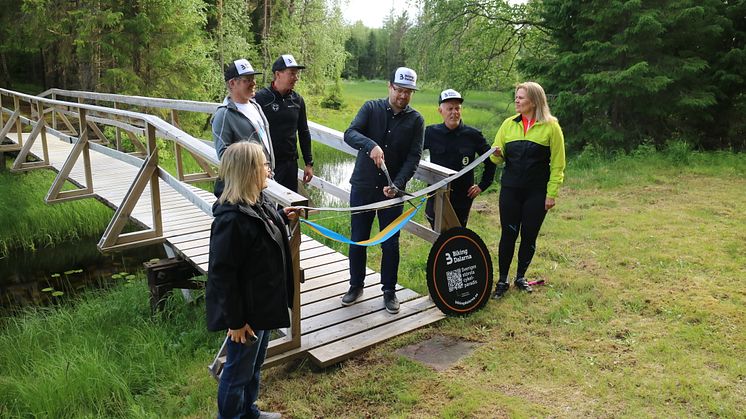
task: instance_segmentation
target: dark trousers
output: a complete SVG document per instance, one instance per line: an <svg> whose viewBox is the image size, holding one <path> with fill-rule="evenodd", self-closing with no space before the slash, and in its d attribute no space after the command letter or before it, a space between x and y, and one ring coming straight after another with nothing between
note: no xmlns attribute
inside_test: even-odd
<svg viewBox="0 0 746 419"><path fill-rule="evenodd" d="M279 161L279 160L275 162L275 167L273 171L274 175L273 179L280 184L296 193L298 189L298 173L297 161L293 160L287 160Z"/></svg>
<svg viewBox="0 0 746 419"><path fill-rule="evenodd" d="M369 239L374 218L378 214L379 229L383 229L403 213L402 204L397 206L374 211L367 211L359 213L351 213L351 239L356 242ZM382 256L380 269L382 290L394 290L398 279L399 253L399 231L397 233L381 244L382 250ZM364 282L367 259L367 246L350 245L349 252L350 286L362 286ZM357 188L353 186L351 190L350 201L352 207L369 204L387 199L380 188Z"/></svg>
<svg viewBox="0 0 746 419"><path fill-rule="evenodd" d="M506 281L515 249L516 241L520 232L521 240L518 255L517 279L524 277L534 255L536 247L536 240L547 211L545 209L546 191L541 189L512 188L503 186L500 192L499 204L501 227L501 234L498 259L499 265L499 281Z"/></svg>
<svg viewBox="0 0 746 419"><path fill-rule="evenodd" d="M255 403L258 397L260 381L260 371L265 358L270 335L270 331L254 330L258 338L257 342L242 344L229 341L227 347L227 356L218 386L218 418L259 418L260 411Z"/></svg>

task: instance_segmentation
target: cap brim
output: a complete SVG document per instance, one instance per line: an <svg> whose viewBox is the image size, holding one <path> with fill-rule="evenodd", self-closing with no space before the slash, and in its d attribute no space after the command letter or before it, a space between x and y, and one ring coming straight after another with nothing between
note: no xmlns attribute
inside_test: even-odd
<svg viewBox="0 0 746 419"><path fill-rule="evenodd" d="M415 86L402 84L393 82L392 84L396 85L396 86L408 89L417 91L419 89Z"/></svg>
<svg viewBox="0 0 746 419"><path fill-rule="evenodd" d="M452 98L448 98L439 100L439 104L441 104L447 101L452 100L457 100L461 103L465 102L463 98L458 98L454 97Z"/></svg>

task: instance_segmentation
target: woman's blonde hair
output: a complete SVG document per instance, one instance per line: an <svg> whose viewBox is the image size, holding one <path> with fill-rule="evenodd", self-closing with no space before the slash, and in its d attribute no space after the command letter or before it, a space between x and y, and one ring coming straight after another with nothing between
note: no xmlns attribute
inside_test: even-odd
<svg viewBox="0 0 746 419"><path fill-rule="evenodd" d="M225 188L219 200L221 204L225 202L232 204L245 203L253 206L259 198L261 192L267 185L267 172L265 166L266 158L262 147L258 144L246 141L242 141L229 145L222 157L219 169L219 177L225 181Z"/></svg>
<svg viewBox="0 0 746 419"><path fill-rule="evenodd" d="M557 121L557 118L552 115L549 108L546 95L543 88L537 82L529 82L519 83L515 89L516 95L519 89L525 89L527 97L535 107L535 118L537 122L546 122Z"/></svg>

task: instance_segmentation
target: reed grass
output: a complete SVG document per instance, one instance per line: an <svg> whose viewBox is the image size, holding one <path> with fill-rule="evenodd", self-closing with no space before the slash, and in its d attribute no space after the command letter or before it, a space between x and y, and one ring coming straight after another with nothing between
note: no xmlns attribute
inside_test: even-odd
<svg viewBox="0 0 746 419"><path fill-rule="evenodd" d="M51 246L66 241L99 234L106 228L113 214L112 210L97 201L88 199L72 201L49 205L44 202L44 198L55 177L53 172L45 170L39 170L21 173L0 172L0 205L2 209L0 217L0 257L5 257L11 249L23 248L32 250L41 246Z"/></svg>

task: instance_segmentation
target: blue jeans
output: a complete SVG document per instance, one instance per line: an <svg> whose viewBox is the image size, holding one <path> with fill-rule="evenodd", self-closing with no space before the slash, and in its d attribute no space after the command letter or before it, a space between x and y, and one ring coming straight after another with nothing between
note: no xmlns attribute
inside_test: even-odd
<svg viewBox="0 0 746 419"><path fill-rule="evenodd" d="M374 218L378 214L379 229L383 229L403 213L402 204L397 206L374 211L369 211L351 214L351 239L356 242L369 239ZM382 290L394 290L398 279L399 253L399 231L397 233L381 244L382 250L382 256L380 269ZM350 286L362 286L364 282L367 259L367 246L350 245L349 254ZM357 188L353 186L350 195L350 206L366 205L388 199L383 193L381 189L371 188Z"/></svg>
<svg viewBox="0 0 746 419"><path fill-rule="evenodd" d="M265 358L270 335L270 331L254 330L258 340L252 344L242 344L229 341L227 347L227 356L218 387L218 419L249 418L258 418L260 411L255 403L258 397L260 380L260 370Z"/></svg>

